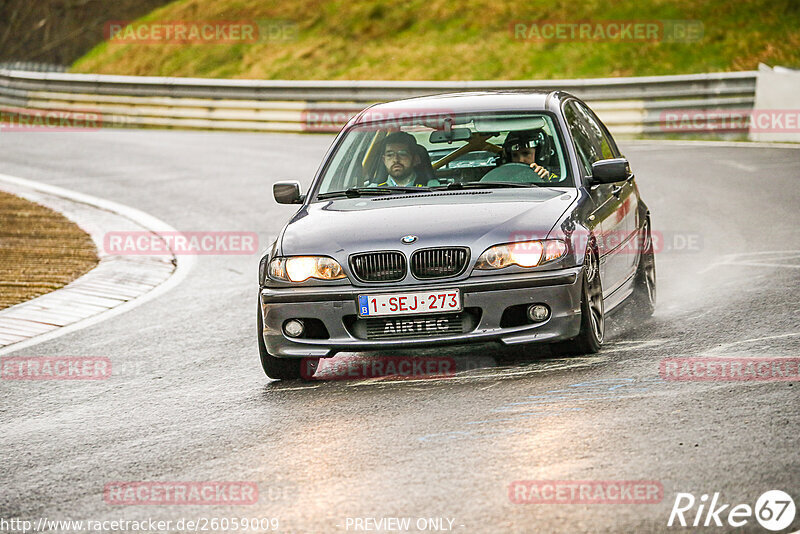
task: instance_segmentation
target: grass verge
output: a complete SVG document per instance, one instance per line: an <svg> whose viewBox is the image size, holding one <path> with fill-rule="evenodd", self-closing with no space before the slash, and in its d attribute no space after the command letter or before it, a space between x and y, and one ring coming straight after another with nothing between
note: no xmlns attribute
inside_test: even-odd
<svg viewBox="0 0 800 534"><path fill-rule="evenodd" d="M0 190L0 309L26 301L64 286L94 268L98 262L95 245L89 235L64 216L50 209Z"/></svg>

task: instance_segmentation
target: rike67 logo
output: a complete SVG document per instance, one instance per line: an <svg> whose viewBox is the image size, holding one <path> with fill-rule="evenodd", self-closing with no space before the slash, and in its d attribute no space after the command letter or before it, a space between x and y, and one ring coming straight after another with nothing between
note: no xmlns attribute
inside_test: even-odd
<svg viewBox="0 0 800 534"><path fill-rule="evenodd" d="M735 505L724 503L720 498L720 492L715 492L709 501L709 495L703 493L698 500L692 493L678 493L674 503L667 523L668 527L676 526L687 527L742 527L751 523L753 516L764 529L775 532L788 528L792 523L796 514L795 504L791 496L780 490L771 490L764 493L757 499L754 507L744 503Z"/></svg>

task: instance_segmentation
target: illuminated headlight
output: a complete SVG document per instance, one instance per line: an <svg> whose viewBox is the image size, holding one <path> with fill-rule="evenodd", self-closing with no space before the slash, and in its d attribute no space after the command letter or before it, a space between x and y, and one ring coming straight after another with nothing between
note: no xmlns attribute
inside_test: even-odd
<svg viewBox="0 0 800 534"><path fill-rule="evenodd" d="M295 256L286 258L274 258L269 265L269 276L274 279L295 282L302 282L310 278L325 280L335 280L345 278L345 275L340 264L331 258L319 256Z"/></svg>
<svg viewBox="0 0 800 534"><path fill-rule="evenodd" d="M565 255L567 251L566 243L560 240L537 240L496 245L483 252L477 261L476 269L488 270L501 269L514 265L526 268L530 268L559 259Z"/></svg>

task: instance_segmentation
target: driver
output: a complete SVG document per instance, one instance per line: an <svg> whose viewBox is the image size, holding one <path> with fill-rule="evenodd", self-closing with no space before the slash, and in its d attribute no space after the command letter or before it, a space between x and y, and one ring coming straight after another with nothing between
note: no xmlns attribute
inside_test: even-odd
<svg viewBox="0 0 800 534"><path fill-rule="evenodd" d="M386 180L377 186L414 186L423 187L418 181L416 169L421 163L416 139L408 133L399 131L390 134L384 139L382 157L383 164L388 174Z"/></svg>
<svg viewBox="0 0 800 534"><path fill-rule="evenodd" d="M538 137L535 133L528 131L512 131L507 136L504 142L503 147L507 162L528 164L534 172L542 178L549 181L558 177L552 173L544 167L536 163L535 159L536 155L536 149L538 142Z"/></svg>

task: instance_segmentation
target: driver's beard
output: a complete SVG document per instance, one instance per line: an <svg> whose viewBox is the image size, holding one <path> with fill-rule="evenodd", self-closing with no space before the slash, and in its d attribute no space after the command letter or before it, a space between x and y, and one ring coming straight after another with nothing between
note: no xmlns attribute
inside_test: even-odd
<svg viewBox="0 0 800 534"><path fill-rule="evenodd" d="M400 177L396 177L392 176L393 181L399 186L405 186L410 184L414 181L415 177L415 173L413 171L409 171L408 173Z"/></svg>

